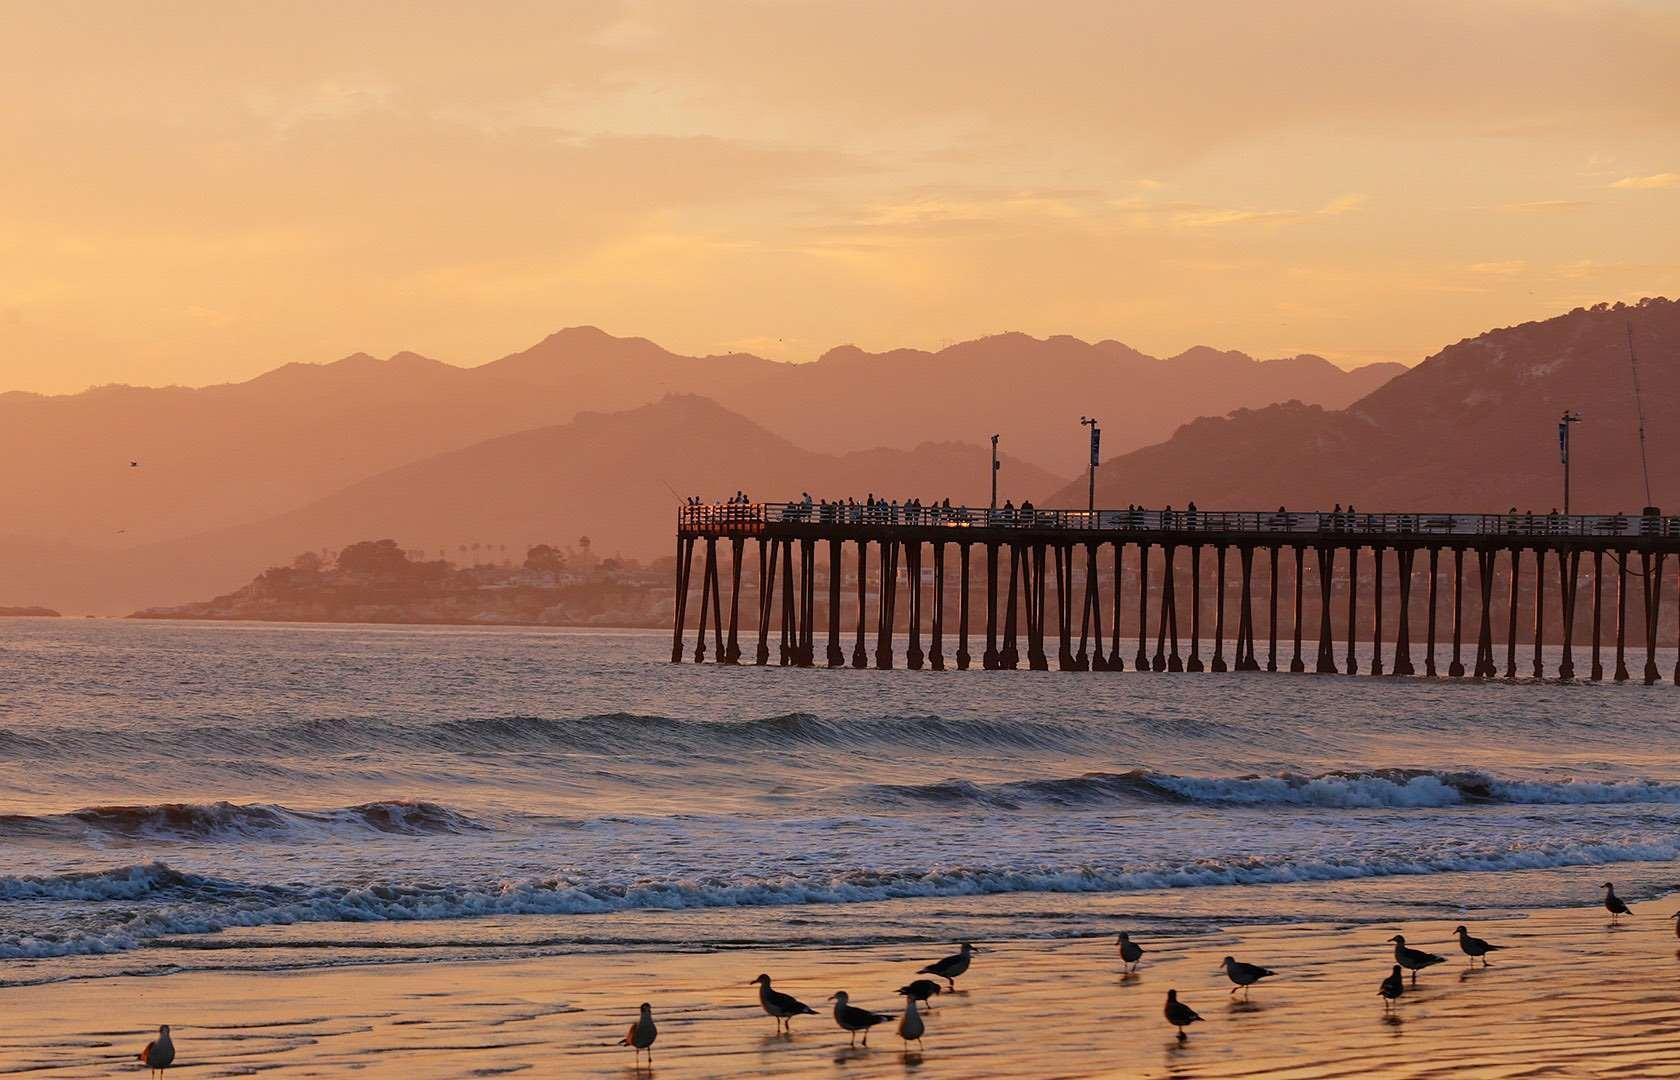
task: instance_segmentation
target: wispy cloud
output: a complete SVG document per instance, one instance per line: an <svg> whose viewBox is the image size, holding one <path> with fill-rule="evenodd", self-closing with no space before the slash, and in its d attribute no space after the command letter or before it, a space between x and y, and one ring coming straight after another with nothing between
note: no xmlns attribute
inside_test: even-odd
<svg viewBox="0 0 1680 1080"><path fill-rule="evenodd" d="M1368 196L1361 193L1350 193L1341 196L1329 202L1319 210L1320 215L1338 216L1360 208L1368 201Z"/></svg>
<svg viewBox="0 0 1680 1080"><path fill-rule="evenodd" d="M1591 201L1573 200L1541 200L1535 201L1502 204L1498 208L1501 212L1532 214L1560 214L1577 212L1593 205Z"/></svg>
<svg viewBox="0 0 1680 1080"><path fill-rule="evenodd" d="M1471 273L1485 275L1501 276L1518 274L1526 270L1528 263L1524 260L1515 260L1480 262L1468 265L1464 268Z"/></svg>
<svg viewBox="0 0 1680 1080"><path fill-rule="evenodd" d="M1643 190L1673 188L1680 187L1680 172L1665 172L1646 176L1629 176L1617 180L1609 186L1619 189L1639 189Z"/></svg>

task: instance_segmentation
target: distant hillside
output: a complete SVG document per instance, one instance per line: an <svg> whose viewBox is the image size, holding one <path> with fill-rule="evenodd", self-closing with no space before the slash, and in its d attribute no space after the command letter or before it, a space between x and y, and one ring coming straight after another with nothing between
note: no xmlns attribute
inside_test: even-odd
<svg viewBox="0 0 1680 1080"><path fill-rule="evenodd" d="M586 413L569 423L502 436L383 472L297 509L256 522L119 552L64 551L33 566L27 559L0 563L0 593L19 592L24 581L64 607L95 612L122 612L220 595L240 586L265 567L287 563L300 551L334 548L369 537L392 536L430 552L464 543L506 545L512 550L589 535L595 552L646 559L670 553L678 497L726 498L740 488L759 498L791 498L808 489L814 497L916 497L982 503L988 498L989 447L935 442L908 451L879 449L832 456L805 450L709 400L693 396L672 396L652 405L615 413ZM999 498L1042 500L1062 479L1005 456Z"/></svg>
<svg viewBox="0 0 1680 1080"><path fill-rule="evenodd" d="M20 538L122 549L263 519L299 507L390 469L501 435L568 422L581 412L626 410L678 392L705 395L808 450L839 454L880 446L906 451L928 441L974 444L999 431L1009 454L1071 476L1084 462L1079 415L1094 413L1104 419L1106 447L1117 451L1155 442L1192 417L1297 398L1339 408L1402 370L1398 365L1375 365L1346 373L1313 356L1257 363L1245 355L1201 348L1161 361L1116 343L1005 334L928 353L908 349L872 355L848 346L809 364L784 364L746 355L696 358L676 355L650 342L581 327L557 332L530 348L476 368L459 368L407 352L382 361L360 353L326 365L291 364L247 382L199 389L107 387L64 397L0 393L0 504L6 511L5 530Z"/></svg>
<svg viewBox="0 0 1680 1080"><path fill-rule="evenodd" d="M1099 501L1112 505L1198 502L1203 507L1325 506L1338 502L1371 511L1408 508L1502 511L1512 506L1545 511L1562 503L1556 425L1566 408L1583 415L1573 434L1573 509L1579 512L1636 512L1644 503L1627 333L1631 327L1644 394L1653 496L1661 507L1680 508L1680 303L1658 299L1575 310L1553 319L1490 331L1450 346L1341 412L1294 402L1188 422L1165 442L1105 461L1099 472ZM1077 502L1084 489L1073 483L1054 496L1059 503Z"/></svg>

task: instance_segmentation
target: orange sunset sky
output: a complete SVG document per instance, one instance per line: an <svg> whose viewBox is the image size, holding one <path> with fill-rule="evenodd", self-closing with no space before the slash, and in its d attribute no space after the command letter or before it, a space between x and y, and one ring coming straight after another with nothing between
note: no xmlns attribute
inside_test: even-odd
<svg viewBox="0 0 1680 1080"><path fill-rule="evenodd" d="M284 362L411 348L455 363L476 363L527 345L559 326L588 322L694 353L746 350L804 360L835 344L930 346L1007 329L1116 338L1161 355L1201 342L1271 355L1313 350L1344 364L1420 357L1461 336L1599 301L1680 291L1680 4L1667 2L950 3L790 2L527 3L5 3L6 64L0 66L0 388L64 392L103 382L200 384L244 378Z"/></svg>

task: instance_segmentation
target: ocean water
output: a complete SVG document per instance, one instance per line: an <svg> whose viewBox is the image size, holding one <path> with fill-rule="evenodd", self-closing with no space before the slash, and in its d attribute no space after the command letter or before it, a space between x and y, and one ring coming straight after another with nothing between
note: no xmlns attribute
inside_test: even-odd
<svg viewBox="0 0 1680 1080"><path fill-rule="evenodd" d="M863 672L669 665L669 637L656 633L8 620L0 622L0 985L207 968L288 968L645 948L708 948L1096 935L1152 923L1188 934L1241 922L1360 921L1589 904L1607 877L1633 902L1673 888L1680 859L1680 689L1659 687L1239 674Z"/></svg>

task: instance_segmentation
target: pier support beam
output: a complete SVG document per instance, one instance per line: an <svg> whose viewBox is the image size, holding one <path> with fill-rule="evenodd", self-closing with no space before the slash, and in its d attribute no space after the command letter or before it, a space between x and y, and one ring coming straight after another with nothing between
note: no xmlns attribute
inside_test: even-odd
<svg viewBox="0 0 1680 1080"><path fill-rule="evenodd" d="M1559 550L1560 603L1562 616L1562 653L1558 673L1560 679L1566 681L1573 680L1575 674L1573 660L1573 646L1579 564L1579 552Z"/></svg>
<svg viewBox="0 0 1680 1080"><path fill-rule="evenodd" d="M1049 671L1048 658L1044 650L1044 626L1047 591L1045 580L1047 558L1046 544L1036 543L1030 546L1031 572L1027 579L1030 600L1028 608L1029 622L1028 626L1029 666L1030 670Z"/></svg>
<svg viewBox="0 0 1680 1080"><path fill-rule="evenodd" d="M1278 630L1278 581L1279 547L1273 544L1269 549L1269 634L1268 659L1266 668L1269 673L1278 671L1277 656Z"/></svg>
<svg viewBox="0 0 1680 1080"><path fill-rule="evenodd" d="M1647 686L1656 684L1660 678L1655 659L1662 589L1662 575L1665 556L1662 552L1655 555L1654 568L1652 554L1648 552L1641 552L1646 631L1646 660L1644 670L1644 682Z"/></svg>
<svg viewBox="0 0 1680 1080"><path fill-rule="evenodd" d="M1163 571L1161 593L1161 608L1158 631L1157 646L1153 667L1158 672L1165 670L1173 672L1182 672L1182 661L1180 657L1175 588L1175 565L1176 545L1170 543L1163 545ZM1164 656L1164 648L1169 632L1171 643L1170 656Z"/></svg>
<svg viewBox="0 0 1680 1080"><path fill-rule="evenodd" d="M1520 583L1521 549L1513 546L1510 550L1510 596L1505 679L1516 679L1516 666L1518 610Z"/></svg>
<svg viewBox="0 0 1680 1080"><path fill-rule="evenodd" d="M1359 548L1357 543L1350 545L1348 550L1349 562L1349 591L1347 611L1347 635L1345 673L1349 675L1357 675L1359 668L1356 654L1357 632L1357 609Z"/></svg>
<svg viewBox="0 0 1680 1080"><path fill-rule="evenodd" d="M783 590L780 633L780 666L788 666L796 662L797 644L797 613L793 573L794 551L792 538L783 541Z"/></svg>
<svg viewBox="0 0 1680 1080"><path fill-rule="evenodd" d="M1425 677L1436 677L1437 604L1439 548L1432 546L1429 550L1429 577L1427 627L1427 650L1425 660Z"/></svg>
<svg viewBox="0 0 1680 1080"><path fill-rule="evenodd" d="M932 543L933 564L931 642L928 657L929 667L935 671L943 671L945 667L943 649L944 617L944 598L945 542L937 540Z"/></svg>
<svg viewBox="0 0 1680 1080"><path fill-rule="evenodd" d="M828 540L829 558L828 633L826 656L828 668L844 667L845 655L840 643L841 594L844 541L834 538Z"/></svg>
<svg viewBox="0 0 1680 1080"><path fill-rule="evenodd" d="M708 613L708 601L710 601L710 609L716 616L714 622L717 639L716 656L722 661L724 649L722 640L720 602L717 595L718 587L716 537L707 536L706 542L701 603L701 614L694 658L694 663L703 663L706 656L706 636Z"/></svg>
<svg viewBox="0 0 1680 1080"><path fill-rule="evenodd" d="M1125 663L1121 653L1123 581L1123 541L1116 540L1113 544L1114 560L1112 613L1113 617L1112 637L1109 660L1109 670L1115 672L1125 671Z"/></svg>
<svg viewBox="0 0 1680 1080"><path fill-rule="evenodd" d="M1592 618L1591 677L1593 681L1603 681L1604 669L1601 656L1601 634L1603 579L1602 568L1602 552L1595 550L1593 554L1593 603Z"/></svg>
<svg viewBox="0 0 1680 1080"><path fill-rule="evenodd" d="M1617 563L1618 577L1615 662L1614 681L1618 683L1628 681L1630 676L1625 660L1627 615L1627 591L1628 581L1627 564L1631 553L1626 550L1612 552L1612 556Z"/></svg>
<svg viewBox="0 0 1680 1080"><path fill-rule="evenodd" d="M1192 593L1191 597L1192 607L1191 614L1190 653L1184 669L1190 672L1201 672L1205 669L1200 656L1201 571L1200 573L1201 545L1197 543L1190 546L1191 557L1190 568Z"/></svg>
<svg viewBox="0 0 1680 1080"><path fill-rule="evenodd" d="M1146 648L1148 634L1147 623L1148 606L1149 544L1139 542L1139 571L1138 648L1135 660L1135 671L1146 672L1152 670Z"/></svg>
<svg viewBox="0 0 1680 1080"><path fill-rule="evenodd" d="M1398 547L1396 552L1399 595L1399 605L1395 652L1392 671L1396 676L1411 676L1415 674L1410 647L1410 619L1409 606L1416 549L1411 547Z"/></svg>
<svg viewBox="0 0 1680 1080"><path fill-rule="evenodd" d="M1247 544L1238 547L1241 572L1241 588L1236 665L1236 671L1258 671L1254 648L1254 621L1252 601L1252 582L1253 548Z"/></svg>
<svg viewBox="0 0 1680 1080"><path fill-rule="evenodd" d="M1534 619L1532 670L1532 677L1537 680L1544 680L1544 673L1542 653L1544 645L1546 562L1547 550L1546 546L1536 546L1535 606Z"/></svg>
<svg viewBox="0 0 1680 1080"><path fill-rule="evenodd" d="M910 670L921 670L925 657L921 641L922 607L922 593L921 570L922 542L911 538L902 542L902 549L905 553L906 577L905 586L908 638L906 657L906 667Z"/></svg>
<svg viewBox="0 0 1680 1080"><path fill-rule="evenodd" d="M1449 666L1449 675L1456 678L1464 676L1464 668L1461 659L1464 549L1455 547L1453 551L1454 559L1454 602L1452 659Z"/></svg>
<svg viewBox="0 0 1680 1080"><path fill-rule="evenodd" d="M1016 542L1009 545L1010 561L1002 647L999 654L999 668L1007 670L1016 670L1019 664L1017 609L1017 594L1024 553L1022 546Z"/></svg>
<svg viewBox="0 0 1680 1080"><path fill-rule="evenodd" d="M1305 669L1303 654L1303 611L1304 589L1304 563L1305 549L1298 544L1294 547L1295 557L1295 591L1293 639L1293 655L1290 666L1291 673L1303 673Z"/></svg>
<svg viewBox="0 0 1680 1080"><path fill-rule="evenodd" d="M731 540L731 576L732 584L727 645L721 659L725 663L732 665L739 664L740 652L738 635L739 609L741 590L743 552L746 538L737 536Z"/></svg>
<svg viewBox="0 0 1680 1080"><path fill-rule="evenodd" d="M1076 669L1071 644L1072 563L1070 546L1059 542L1054 545L1054 558L1057 592L1057 624L1058 642L1057 665L1059 671L1070 671Z"/></svg>
<svg viewBox="0 0 1680 1080"><path fill-rule="evenodd" d="M1481 613L1477 655L1474 677L1479 679L1496 677L1497 671L1493 658L1492 625L1493 587L1497 550L1477 550L1479 575L1480 607Z"/></svg>
<svg viewBox="0 0 1680 1080"><path fill-rule="evenodd" d="M1320 674L1337 674L1334 657L1331 603L1336 548L1322 544L1316 547L1318 573L1321 597L1320 614L1320 625L1316 671Z"/></svg>
<svg viewBox="0 0 1680 1080"><path fill-rule="evenodd" d="M868 660L865 643L866 625L866 615L868 547L868 540L859 540L857 560L857 613L856 638L851 660L853 669L866 669ZM761 637L761 652L763 647Z"/></svg>
<svg viewBox="0 0 1680 1080"><path fill-rule="evenodd" d="M693 538L679 536L677 542L674 619L671 663L681 663L683 659L686 629L685 618L692 566Z"/></svg>
<svg viewBox="0 0 1680 1080"><path fill-rule="evenodd" d="M897 591L897 569L899 561L898 543L892 539L881 544L878 601L877 636L875 655L875 665L878 670L891 670L895 663L893 644L895 626Z"/></svg>
<svg viewBox="0 0 1680 1080"><path fill-rule="evenodd" d="M1098 567L1098 544L1088 542L1085 547L1086 555L1085 588L1085 609L1090 618L1092 633L1089 671L1104 671L1108 670L1108 662L1103 652L1102 609L1100 591L1100 577ZM1084 663L1085 649L1085 626L1082 618L1080 660Z"/></svg>
<svg viewBox="0 0 1680 1080"><path fill-rule="evenodd" d="M997 670L1000 666L1000 654L998 646L998 620L999 546L994 542L988 542L985 546L986 572L986 642L982 657L983 670Z"/></svg>
<svg viewBox="0 0 1680 1080"><path fill-rule="evenodd" d="M1226 576L1225 572L1227 551L1226 545L1220 543L1216 548L1216 622L1214 636L1211 670L1217 673L1225 672L1227 667L1224 655L1225 632Z"/></svg>
<svg viewBox="0 0 1680 1080"><path fill-rule="evenodd" d="M958 670L965 671L970 668L972 658L969 650L970 634L970 564L971 545L965 542L959 544L960 578L959 611L959 641L957 657Z"/></svg>
<svg viewBox="0 0 1680 1080"><path fill-rule="evenodd" d="M1377 677L1384 673L1384 666L1382 656L1382 630L1384 599L1383 576L1385 549L1382 544L1373 544L1374 564L1374 601L1373 644L1370 674Z"/></svg>

